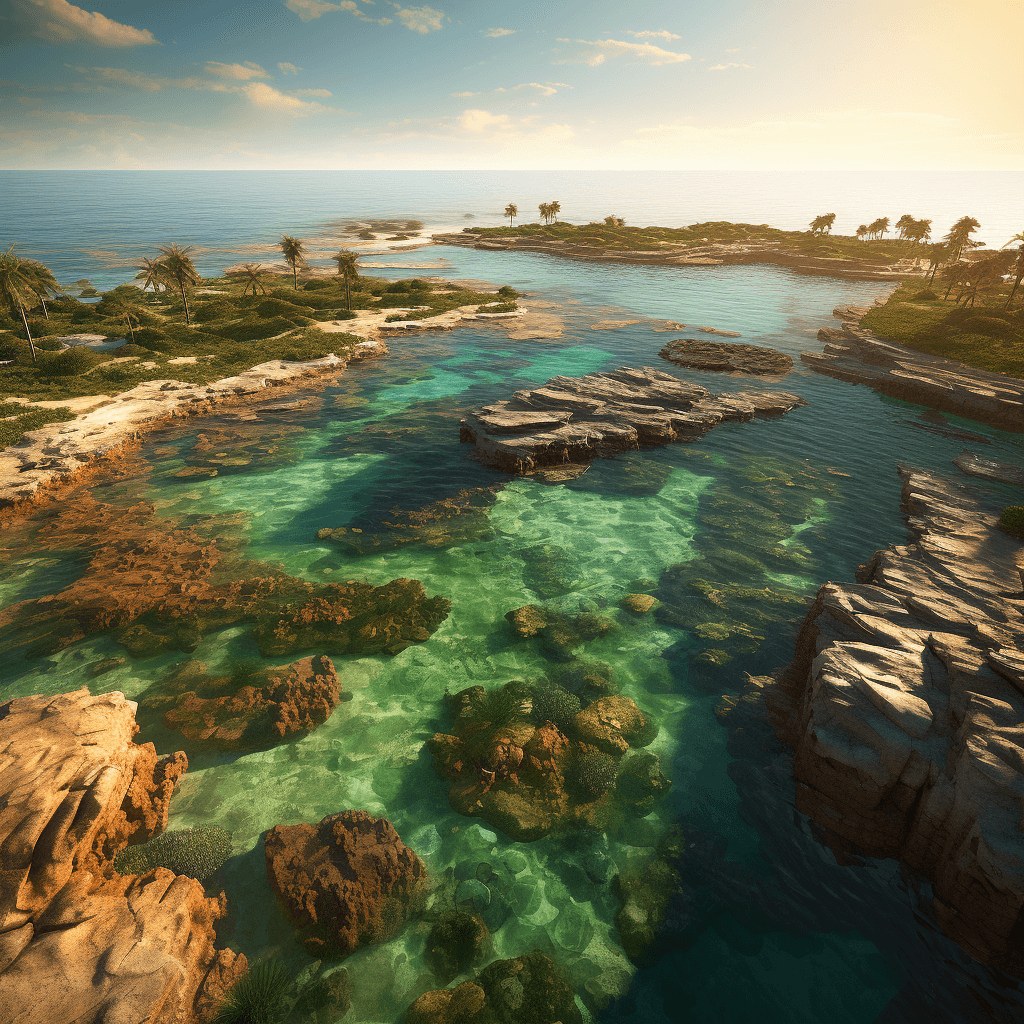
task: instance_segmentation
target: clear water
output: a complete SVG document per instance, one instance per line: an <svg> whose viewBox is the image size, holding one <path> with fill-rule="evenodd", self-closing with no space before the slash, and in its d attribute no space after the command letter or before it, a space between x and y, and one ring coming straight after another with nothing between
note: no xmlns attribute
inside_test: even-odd
<svg viewBox="0 0 1024 1024"><path fill-rule="evenodd" d="M445 549L413 548L353 557L315 538L321 526L374 528L394 505L413 509L457 491L504 479L472 461L457 435L462 412L558 374L654 363L667 336L642 323L609 332L589 329L596 319L654 317L739 331L747 342L771 345L793 355L816 346L815 333L838 303L871 301L888 286L799 277L773 268L652 268L589 265L519 254L430 249L452 261L450 275L508 282L549 303L566 323L562 339L513 343L495 326L393 340L391 359L357 365L305 410L273 419L303 427L285 437L279 454L204 481L174 479L201 432L215 430L232 452L256 443L224 417L193 421L148 439L143 452L153 472L96 491L104 502L152 501L163 515L243 513L249 558L269 560L308 580L415 578L452 601L451 615L432 638L393 657L336 658L344 688L353 694L318 731L299 742L244 756L213 756L190 748L140 709L144 733L163 749L187 748L192 766L172 804L172 828L213 822L232 831L235 855L223 871L231 911L221 936L252 958L279 956L305 962L265 880L261 834L272 825L309 821L351 807L389 818L438 879L449 869L471 877L480 861L508 874L509 916L494 933L496 956L546 949L566 966L579 988L596 976L615 979L633 1010L607 1009L608 1020L867 1024L875 1019L905 980L905 968L861 934L839 929L797 938L780 919L767 934L752 936L737 922L720 922L668 965L635 972L617 941L611 887L582 881L561 838L520 845L452 811L422 744L444 724L443 691L542 676L548 666L540 651L513 638L503 614L539 600L567 610L599 608L619 625L585 652L611 665L616 680L662 727L653 747L674 783L670 796L631 839L611 841L608 853L619 869L641 862L668 821L680 817L729 838L729 857L765 874L757 832L742 820L723 730L712 713L720 694L739 691L744 672L763 673L787 662L806 601L825 579L847 580L876 547L905 539L894 461L947 470L963 448L1023 463L1024 439L962 421L979 439L974 445L930 430L919 408L797 369L781 384L810 403L782 419L721 426L696 445L667 447L598 463L574 485L550 487L525 479L509 481L490 512L490 535ZM391 1021L433 982L422 959L427 927L414 922L393 941L362 951L345 962L354 987L351 1021ZM680 626L617 612L619 598L638 587L653 588L696 567L721 587L771 588L778 598L751 598L723 613L683 587ZM11 657L0 669L4 695L60 691L82 684L82 666L121 650L101 636L32 663ZM78 571L74 559L7 551L0 604L57 590ZM185 658L179 654L128 662L87 685L137 696ZM711 629L727 615L763 639L731 648L734 659L716 675L699 656L722 645ZM245 629L207 636L193 656L213 666L255 651ZM714 390L738 389L742 380L693 374Z"/></svg>

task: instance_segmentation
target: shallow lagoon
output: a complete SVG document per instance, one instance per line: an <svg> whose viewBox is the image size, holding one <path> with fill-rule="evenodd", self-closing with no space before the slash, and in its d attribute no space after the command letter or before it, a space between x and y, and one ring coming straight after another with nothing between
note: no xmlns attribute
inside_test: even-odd
<svg viewBox="0 0 1024 1024"><path fill-rule="evenodd" d="M300 742L241 757L197 752L139 710L144 735L163 749L186 748L192 765L172 805L172 827L215 823L232 831L235 855L222 872L231 910L221 935L251 958L283 956L299 968L307 959L275 907L263 866L261 835L271 825L309 821L349 807L388 817L437 878L471 879L484 862L494 874L486 913L499 957L541 948L563 963L592 1005L627 991L629 996L601 1014L609 1019L865 1023L874 1020L903 982L903 968L856 931L791 935L784 920L757 934L721 918L670 966L635 972L616 940L612 889L589 880L565 838L520 845L451 810L422 744L446 724L443 691L542 677L550 667L539 648L514 636L503 614L527 602L611 615L618 628L585 647L585 656L611 665L616 683L662 726L652 747L674 784L667 801L643 825L600 846L613 870L640 863L674 817L729 839L728 855L755 872L768 872L727 771L726 733L712 713L721 693L738 692L745 672L763 673L787 662L806 601L825 579L848 579L877 547L905 539L894 460L952 472L951 459L965 449L1022 463L1024 440L960 420L979 440L949 437L921 418L921 409L796 368L779 386L800 393L810 404L779 420L723 425L695 445L668 447L598 462L580 480L558 487L504 477L475 463L457 437L463 411L544 379L625 365L660 365L656 351L671 337L642 322L614 330L590 330L599 319L662 318L742 332L744 342L767 344L799 357L838 303L865 302L887 293L889 285L800 277L770 268L661 268L583 264L535 256L446 249L453 275L507 283L551 303L564 321L563 338L512 343L497 326L393 339L391 360L358 365L295 412L267 413L253 426L226 415L191 421L146 440L147 473L94 490L106 502L151 501L163 517L243 514L246 555L310 580L415 578L453 602L450 617L430 640L393 657L335 658L344 689L352 695L319 730ZM459 491L504 482L482 531L449 547L406 546L358 556L315 537L322 526L381 532L392 508L414 510ZM345 961L354 988L350 1021L392 1021L422 991L437 986L422 958L427 926L414 922L394 940ZM0 669L5 695L69 690L83 682L83 666L124 650L103 636L32 663L10 656ZM0 603L53 592L77 575L75 552L56 559L8 549L0 566ZM179 653L132 661L86 684L135 697L188 657ZM238 628L207 636L192 655L214 668L257 653L247 630ZM637 589L660 597L662 612L638 618L618 610L620 597ZM221 462L216 478L179 480L174 473L206 457L211 437ZM714 390L739 390L744 379L685 373ZM411 268L379 271L390 276L415 276Z"/></svg>

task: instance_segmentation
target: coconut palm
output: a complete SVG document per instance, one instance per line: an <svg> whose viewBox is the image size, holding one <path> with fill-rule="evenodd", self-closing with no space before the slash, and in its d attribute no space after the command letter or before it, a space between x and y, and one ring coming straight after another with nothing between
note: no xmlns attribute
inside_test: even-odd
<svg viewBox="0 0 1024 1024"><path fill-rule="evenodd" d="M868 227L869 232L875 237L880 237L886 233L889 229L890 221L888 217L884 217L876 219Z"/></svg>
<svg viewBox="0 0 1024 1024"><path fill-rule="evenodd" d="M155 294L162 288L166 289L166 275L162 264L159 259L143 258L139 271L136 275L136 279L143 281L141 288L144 293L151 286Z"/></svg>
<svg viewBox="0 0 1024 1024"><path fill-rule="evenodd" d="M352 252L340 251L331 257L337 266L337 273L344 278L346 293L346 308L351 311L351 282L358 279L357 258Z"/></svg>
<svg viewBox="0 0 1024 1024"><path fill-rule="evenodd" d="M28 273L31 279L31 288L40 301L44 317L48 320L48 311L46 305L46 299L48 295L58 295L62 290L51 270L44 264L35 260L27 259L22 261L28 267Z"/></svg>
<svg viewBox="0 0 1024 1024"><path fill-rule="evenodd" d="M26 304L32 302L32 296L37 295L34 285L36 272L32 265L34 261L20 259L14 252L14 244L0 256L0 299L7 302L13 310L17 310L21 317L28 341L33 362L37 359L36 350L29 326L26 313Z"/></svg>
<svg viewBox="0 0 1024 1024"><path fill-rule="evenodd" d="M261 264L246 263L238 273L244 278L243 296L247 295L249 288L252 288L253 297L255 298L258 293L267 294L267 290L260 277L261 269Z"/></svg>
<svg viewBox="0 0 1024 1024"><path fill-rule="evenodd" d="M183 301L186 323L190 324L190 315L187 300L186 287L195 285L201 281L201 277L198 272L190 255L192 247L180 248L176 242L169 245L158 247L161 254L159 261L161 278L166 281L173 281L178 285Z"/></svg>
<svg viewBox="0 0 1024 1024"><path fill-rule="evenodd" d="M859 240L863 240L869 233L869 229L867 225L861 224L856 230L856 238Z"/></svg>
<svg viewBox="0 0 1024 1024"><path fill-rule="evenodd" d="M550 214L553 222L557 222L557 218L561 208L560 202L556 201L552 201L549 205Z"/></svg>
<svg viewBox="0 0 1024 1024"><path fill-rule="evenodd" d="M929 279L929 287L933 282L937 271L944 261L946 256L946 249L943 245L936 243L928 246L927 251L931 273Z"/></svg>
<svg viewBox="0 0 1024 1024"><path fill-rule="evenodd" d="M911 214L903 214L895 225L899 238L904 239L908 238L908 231L916 221Z"/></svg>
<svg viewBox="0 0 1024 1024"><path fill-rule="evenodd" d="M1019 232L1012 237L1002 248L1006 248L1018 242L1016 261L1013 268L1016 274L1015 282L1004 308L1008 310L1012 300L1024 277L1024 232Z"/></svg>
<svg viewBox="0 0 1024 1024"><path fill-rule="evenodd" d="M297 291L297 272L299 265L306 266L306 249L302 241L291 236L283 235L281 240L278 244L282 251L285 260L291 267L293 271L293 286Z"/></svg>
<svg viewBox="0 0 1024 1024"><path fill-rule="evenodd" d="M138 314L139 308L135 302L120 295L116 295L108 304L113 315L123 321L129 330L132 342L134 344L134 327L140 325Z"/></svg>
<svg viewBox="0 0 1024 1024"><path fill-rule="evenodd" d="M510 220L510 227L512 227L514 219L518 214L518 208L516 204L511 203L506 206L504 213Z"/></svg>
<svg viewBox="0 0 1024 1024"><path fill-rule="evenodd" d="M980 227L979 222L973 218L965 216L959 219L952 227L949 233L943 239L949 247L951 259L955 261L960 259L964 249L976 248L977 244L970 239L970 235Z"/></svg>
<svg viewBox="0 0 1024 1024"><path fill-rule="evenodd" d="M538 209L545 224L549 223L550 215L550 204L546 203L540 203Z"/></svg>
<svg viewBox="0 0 1024 1024"><path fill-rule="evenodd" d="M916 243L927 242L931 236L931 227L932 221L928 219L915 220L911 226L905 232L907 238Z"/></svg>

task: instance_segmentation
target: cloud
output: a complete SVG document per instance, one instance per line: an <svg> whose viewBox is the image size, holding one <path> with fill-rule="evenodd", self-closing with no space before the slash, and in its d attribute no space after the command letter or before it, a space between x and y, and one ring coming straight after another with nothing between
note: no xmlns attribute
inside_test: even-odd
<svg viewBox="0 0 1024 1024"><path fill-rule="evenodd" d="M709 67L708 70L713 71L726 70L730 68L749 68L750 64L742 63L731 62L727 63L722 63Z"/></svg>
<svg viewBox="0 0 1024 1024"><path fill-rule="evenodd" d="M279 62L277 65L280 71L284 75L292 74L296 75L304 69L289 62Z"/></svg>
<svg viewBox="0 0 1024 1024"><path fill-rule="evenodd" d="M327 98L332 96L332 93L326 89L301 89L293 91L296 96L306 96L318 98Z"/></svg>
<svg viewBox="0 0 1024 1024"><path fill-rule="evenodd" d="M259 108L298 114L306 114L325 110L320 104L304 101L294 96L287 95L265 83L259 82L242 87L242 91L246 93L251 101Z"/></svg>
<svg viewBox="0 0 1024 1024"><path fill-rule="evenodd" d="M90 13L63 0L14 0L15 23L32 36L56 43L89 43L102 46L120 48L159 43L151 32L114 21L97 12Z"/></svg>
<svg viewBox="0 0 1024 1024"><path fill-rule="evenodd" d="M681 36L671 33L666 30L659 30L657 31L627 31L628 34L636 38L647 39L659 38L668 41L682 38Z"/></svg>
<svg viewBox="0 0 1024 1024"><path fill-rule="evenodd" d="M452 97L461 98L467 98L478 95L480 94L477 92L465 91L463 92L458 92L450 94Z"/></svg>
<svg viewBox="0 0 1024 1024"><path fill-rule="evenodd" d="M259 65L252 62L245 62L245 64L227 64L213 61L209 61L204 64L204 70L208 73L221 78L239 81L248 81L254 78L270 78L269 73Z"/></svg>
<svg viewBox="0 0 1024 1024"><path fill-rule="evenodd" d="M635 43L609 39L600 41L575 40L579 44L598 48L594 54L584 58L584 62L592 66L598 66L609 56L620 56L630 58L640 62L655 66L685 62L691 59L690 55L666 50L649 43Z"/></svg>
<svg viewBox="0 0 1024 1024"><path fill-rule="evenodd" d="M370 17L352 0L342 0L338 3L332 3L325 0L285 0L285 6L298 15L303 22L308 22L332 11L343 11L351 14L360 20L386 25L391 23L391 19L386 17L375 19ZM360 0L364 5L368 4L372 5L375 0Z"/></svg>
<svg viewBox="0 0 1024 1024"><path fill-rule="evenodd" d="M444 13L426 6L418 7L402 8L399 4L392 2L391 6L395 8L397 17L406 27L415 32L423 34L442 29L445 17Z"/></svg>
<svg viewBox="0 0 1024 1024"><path fill-rule="evenodd" d="M505 114L494 114L484 109L466 109L457 121L457 126L467 133L474 136L486 133L495 138L504 140L509 143L530 141L537 142L566 141L573 138L575 133L572 127L566 124L538 125L539 115L533 115L520 119L515 119Z"/></svg>
<svg viewBox="0 0 1024 1024"><path fill-rule="evenodd" d="M495 115L486 110L478 109L466 109L459 120L460 126L466 131L478 133L490 128L509 125L510 121L509 115Z"/></svg>
<svg viewBox="0 0 1024 1024"><path fill-rule="evenodd" d="M511 35L516 33L516 30L514 30L503 28L492 28L482 33L489 38L499 38Z"/></svg>
<svg viewBox="0 0 1024 1024"><path fill-rule="evenodd" d="M513 91L526 88L534 88L540 91L541 95L546 97L556 94L558 90L550 84L542 84L534 82L522 83L513 87Z"/></svg>

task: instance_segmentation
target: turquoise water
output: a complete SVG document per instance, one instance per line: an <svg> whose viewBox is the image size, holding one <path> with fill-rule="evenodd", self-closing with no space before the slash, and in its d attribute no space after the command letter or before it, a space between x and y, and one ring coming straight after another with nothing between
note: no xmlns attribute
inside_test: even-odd
<svg viewBox="0 0 1024 1024"><path fill-rule="evenodd" d="M522 845L453 812L422 744L446 724L443 691L542 677L550 666L540 649L513 636L503 615L522 604L539 603L565 611L596 610L615 619L615 630L585 646L585 656L611 665L616 684L661 726L652 747L674 785L664 805L630 832L599 844L617 871L641 864L668 823L677 818L728 839L728 856L758 877L770 875L756 832L741 816L724 731L712 713L721 694L738 692L745 672L764 673L788 661L806 602L825 579L848 579L876 547L905 540L895 459L954 473L950 461L964 449L1024 463L1024 439L962 421L974 442L937 432L916 407L795 368L781 385L810 403L782 419L721 426L695 445L666 447L596 463L584 477L564 487L500 476L473 461L457 436L463 411L558 374L661 362L656 353L668 337L642 322L613 331L589 329L596 320L653 317L740 331L744 341L772 345L795 356L810 347L837 303L871 301L888 286L799 277L773 268L648 268L587 265L528 255L433 249L452 261L451 275L509 283L548 303L565 324L562 338L512 343L498 326L390 340L391 359L356 365L299 411L267 415L254 428L223 415L190 422L148 438L142 452L151 470L94 491L96 499L117 504L149 500L164 518L241 515L247 556L311 581L416 579L453 602L450 616L430 640L392 657L336 657L344 689L352 694L321 728L301 741L238 757L193 750L140 705L143 736L165 751L185 746L192 766L172 804L172 828L214 823L231 830L235 854L222 873L231 911L220 936L252 958L282 956L298 967L307 961L273 902L263 865L262 832L353 807L390 819L436 879L472 877L484 861L505 880L492 892L494 950L502 958L541 948L564 964L581 995L596 978L623 1001L594 1015L614 1020L866 1024L876 1018L905 981L904 967L864 935L839 928L807 936L780 918L756 933L727 914L670 964L637 972L624 955L613 924L618 904L609 887L581 876L574 848L562 837ZM380 532L394 506L411 511L467 488L503 483L481 534L440 549L412 546L357 556L315 538L322 526ZM350 1021L393 1021L420 992L437 986L422 960L428 926L414 921L394 940L360 952L344 962L354 985ZM122 650L101 636L32 662L12 656L0 668L5 695L60 691L82 684L137 696L186 659L182 653L132 660L95 680L83 679L83 666ZM81 571L76 553L6 552L0 579L0 605L58 590ZM192 656L215 668L257 652L246 628L207 635ZM201 434L235 462L213 479L177 479L174 472L198 459ZM617 609L623 595L638 590L658 595L664 612L636 619ZM743 380L692 373L713 390L739 390ZM719 603L707 600L701 580L714 587Z"/></svg>

